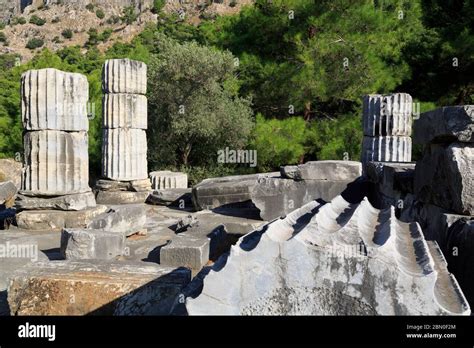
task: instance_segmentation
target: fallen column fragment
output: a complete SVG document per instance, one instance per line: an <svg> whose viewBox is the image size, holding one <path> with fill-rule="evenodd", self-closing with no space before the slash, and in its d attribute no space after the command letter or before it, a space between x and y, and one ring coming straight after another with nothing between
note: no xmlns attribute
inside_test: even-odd
<svg viewBox="0 0 474 348"><path fill-rule="evenodd" d="M339 195L329 203L313 201L289 214L283 219L276 220L241 238L228 254L221 257L207 275L203 275L203 287L201 293L196 286L190 285L186 307L189 314L194 315L226 314L269 315L437 315L447 314L470 315L470 308L455 278L448 272L445 260L436 242L426 242L417 223L403 223L396 218L393 207L383 210L375 209L365 198L359 203L349 203Z"/></svg>

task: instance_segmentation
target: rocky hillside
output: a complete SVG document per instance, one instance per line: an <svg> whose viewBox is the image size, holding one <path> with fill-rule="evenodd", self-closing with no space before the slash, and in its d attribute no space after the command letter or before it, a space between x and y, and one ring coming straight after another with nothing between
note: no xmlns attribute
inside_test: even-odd
<svg viewBox="0 0 474 348"><path fill-rule="evenodd" d="M39 50L46 47L52 50L57 50L66 46L80 45L85 51L89 42L95 41L98 48L103 51L117 41L127 42L143 30L146 24L152 22L157 22L158 15L154 12L154 0L0 0L0 6L5 9L0 16L0 21L5 27L0 33L0 53L15 53L21 55L22 61L28 61ZM197 24L204 18L211 18L217 15L224 15L238 12L243 5L250 4L254 0L167 0L162 10L164 13L181 15L188 23ZM93 38L91 39L91 28Z"/></svg>

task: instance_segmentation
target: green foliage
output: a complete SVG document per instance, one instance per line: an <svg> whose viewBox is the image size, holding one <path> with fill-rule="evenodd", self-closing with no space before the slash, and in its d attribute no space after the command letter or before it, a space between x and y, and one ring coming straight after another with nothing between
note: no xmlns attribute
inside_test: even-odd
<svg viewBox="0 0 474 348"><path fill-rule="evenodd" d="M149 111L150 115L149 136L150 147L149 156L152 166L179 165L205 165L216 163L218 150L227 147L238 149L245 147L252 125L252 113L248 100L240 98L236 93L233 56L228 52L221 52L207 47L203 47L194 42L181 44L160 34L155 37L159 53L151 57L149 67Z"/></svg>
<svg viewBox="0 0 474 348"><path fill-rule="evenodd" d="M27 43L25 47L32 50L38 48L42 47L44 44L44 40L40 38L31 38Z"/></svg>
<svg viewBox="0 0 474 348"><path fill-rule="evenodd" d="M11 20L10 24L14 26L15 25L19 24L22 25L27 23L26 19L23 17L15 17Z"/></svg>
<svg viewBox="0 0 474 348"><path fill-rule="evenodd" d="M269 171L278 169L280 165L287 164L294 164L299 163L305 152L304 144L306 135L305 128L305 121L300 117L291 117L283 120L273 119L266 120L261 114L257 114L256 119L256 125L249 144L249 148L257 151L257 158L258 156L257 167L258 171Z"/></svg>
<svg viewBox="0 0 474 348"><path fill-rule="evenodd" d="M115 16L115 15L108 18L106 22L110 25L119 23L121 19L120 18L119 16Z"/></svg>
<svg viewBox="0 0 474 348"><path fill-rule="evenodd" d="M111 30L113 29L105 29L99 36L99 40L105 42L110 38L113 31Z"/></svg>
<svg viewBox="0 0 474 348"><path fill-rule="evenodd" d="M6 42L7 40L7 38L4 32L0 31L0 42Z"/></svg>
<svg viewBox="0 0 474 348"><path fill-rule="evenodd" d="M166 0L154 0L153 5L153 13L157 14L161 12L165 5L166 4Z"/></svg>
<svg viewBox="0 0 474 348"><path fill-rule="evenodd" d="M29 23L34 24L38 26L43 26L46 22L47 21L42 18L41 18L36 15L32 15L30 18Z"/></svg>
<svg viewBox="0 0 474 348"><path fill-rule="evenodd" d="M96 10L96 16L100 19L106 18L105 17L105 12L101 9L100 8Z"/></svg>
<svg viewBox="0 0 474 348"><path fill-rule="evenodd" d="M134 6L128 6L123 9L121 20L128 25L130 25L137 20L138 16L138 15L135 10Z"/></svg>
<svg viewBox="0 0 474 348"><path fill-rule="evenodd" d="M64 30L63 30L61 34L64 38L69 39L71 39L73 36L73 31L70 29L66 29Z"/></svg>
<svg viewBox="0 0 474 348"><path fill-rule="evenodd" d="M94 4L90 3L88 3L85 7L88 11L93 12L94 10Z"/></svg>

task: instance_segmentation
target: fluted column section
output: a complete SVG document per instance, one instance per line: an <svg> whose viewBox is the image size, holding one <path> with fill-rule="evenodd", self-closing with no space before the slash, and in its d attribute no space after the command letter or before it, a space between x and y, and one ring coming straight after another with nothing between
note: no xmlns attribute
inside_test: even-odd
<svg viewBox="0 0 474 348"><path fill-rule="evenodd" d="M34 196L55 196L89 192L88 179L89 166L88 161L88 122L87 115L88 83L86 77L79 74L63 72L55 69L30 70L23 74L21 84L22 120L25 131L24 136L24 147L25 153L21 189L22 194Z"/></svg>
<svg viewBox="0 0 474 348"><path fill-rule="evenodd" d="M103 101L103 136L102 159L102 174L103 178L119 181L143 180L148 178L147 159L147 141L146 137L147 121L147 107L146 88L146 79L147 67L144 63L127 59L115 59L106 61L103 70L103 90L105 94Z"/></svg>
<svg viewBox="0 0 474 348"><path fill-rule="evenodd" d="M363 98L363 128L364 136L362 146L361 162L364 164L370 161L391 162L411 162L412 142L411 138L412 126L412 98L409 94L403 93L397 93L389 95L368 95Z"/></svg>

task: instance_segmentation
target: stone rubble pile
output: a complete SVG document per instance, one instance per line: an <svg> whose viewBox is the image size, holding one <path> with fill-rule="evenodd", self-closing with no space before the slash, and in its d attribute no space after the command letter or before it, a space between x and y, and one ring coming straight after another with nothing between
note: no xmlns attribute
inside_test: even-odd
<svg viewBox="0 0 474 348"><path fill-rule="evenodd" d="M151 188L147 168L147 139L146 135L147 123L147 100L146 96L147 78L147 67L144 63L127 59L112 59L106 61L103 70L103 90L105 94L103 100L103 117L102 174L102 179L98 181L96 186L97 196L97 201L103 204L142 203L146 201Z"/></svg>

